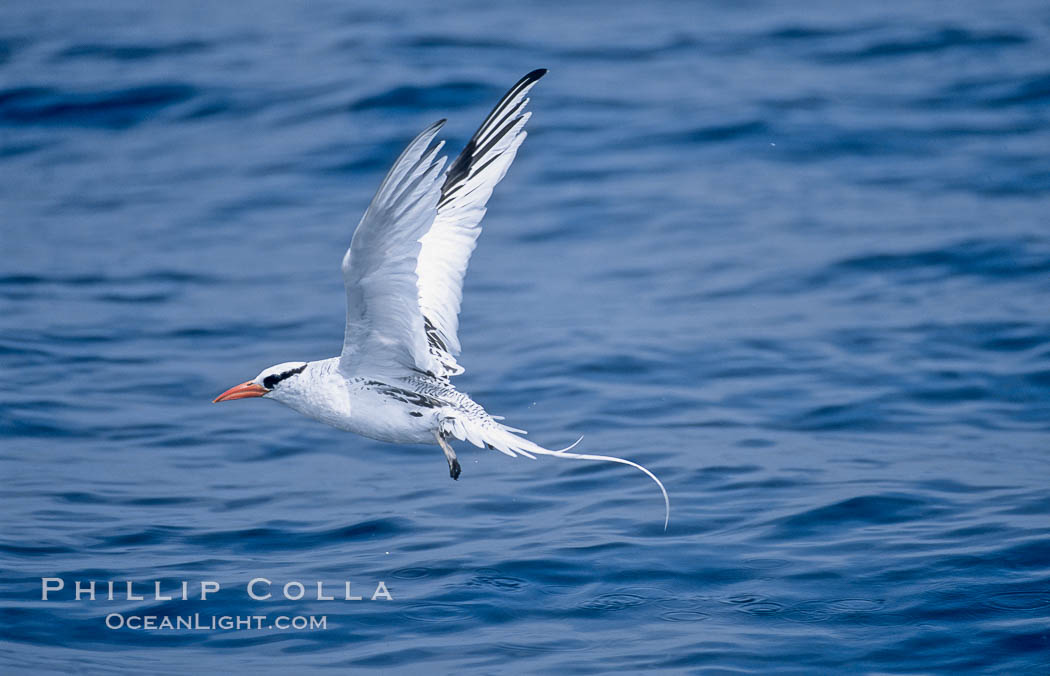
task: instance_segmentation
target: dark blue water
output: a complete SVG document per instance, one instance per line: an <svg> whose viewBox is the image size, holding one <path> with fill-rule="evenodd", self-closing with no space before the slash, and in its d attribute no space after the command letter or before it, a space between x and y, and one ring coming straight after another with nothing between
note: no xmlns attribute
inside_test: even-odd
<svg viewBox="0 0 1050 676"><path fill-rule="evenodd" d="M0 9L0 356L0 453L4 514L0 528L0 665L5 673L379 670L394 673L804 672L1048 674L1050 647L1050 8L1043 2L859 3L689 3L669 1L614 5L598 2L379 4L76 3L5 2ZM584 449L643 461L665 480L673 503L668 533L654 484L626 466L552 459L518 460L462 446L463 478L454 483L437 448L388 446L329 429L270 402L209 403L219 392L277 362L329 357L341 349L344 303L338 266L355 224L392 159L419 129L442 116L457 150L506 87L537 66L552 70L534 91L530 137L492 203L465 288L460 387L540 443L557 447L585 434ZM108 630L107 616L326 616L327 630ZM140 600L73 600L74 581L133 581ZM340 597L346 580L365 601L316 601L316 580ZM253 602L244 589L253 577L270 578L275 599ZM155 580L170 594L186 579L190 600L154 600ZM62 577L67 589L41 601L42 577ZM304 600L278 599L286 581L304 582ZM218 581L222 590L201 602L199 581ZM394 600L368 599L382 580Z"/></svg>

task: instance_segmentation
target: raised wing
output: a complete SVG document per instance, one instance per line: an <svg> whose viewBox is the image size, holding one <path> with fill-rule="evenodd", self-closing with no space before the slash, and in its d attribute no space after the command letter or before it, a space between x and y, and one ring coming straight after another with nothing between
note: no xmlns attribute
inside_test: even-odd
<svg viewBox="0 0 1050 676"><path fill-rule="evenodd" d="M457 334L463 279L481 229L480 224L493 189L506 173L526 135L524 127L531 114L525 111L529 89L548 71L539 69L528 73L512 87L495 107L448 170L443 184L433 224L422 238L422 246L415 272L418 278L418 296L431 357L441 365L437 375L448 376L463 373L455 359L461 349Z"/></svg>
<svg viewBox="0 0 1050 676"><path fill-rule="evenodd" d="M340 369L347 374L366 372L373 374L391 373L402 374L407 370L439 374L443 368L428 349L423 316L420 310L416 268L421 248L420 239L432 225L440 197L445 157L436 157L443 143L430 144L446 120L441 120L420 133L405 149L386 176L360 222L342 262L342 268L347 297L347 315Z"/></svg>

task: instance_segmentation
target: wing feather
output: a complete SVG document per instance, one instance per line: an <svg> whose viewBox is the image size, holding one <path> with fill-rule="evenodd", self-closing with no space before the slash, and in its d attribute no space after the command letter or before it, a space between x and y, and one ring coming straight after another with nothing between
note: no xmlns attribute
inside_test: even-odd
<svg viewBox="0 0 1050 676"><path fill-rule="evenodd" d="M462 372L455 359L461 348L458 338L458 317L461 305L463 279L481 229L480 224L493 189L504 176L526 135L524 127L532 113L523 112L528 102L527 93L547 71L540 68L526 75L508 91L488 116L446 173L433 223L421 240L422 245L416 269L420 307L423 315L428 347L434 360L441 366L438 375L455 375Z"/></svg>
<svg viewBox="0 0 1050 676"><path fill-rule="evenodd" d="M417 263L421 248L420 239L432 225L441 193L442 173L446 157L436 157L444 142L430 144L445 122L441 120L420 133L403 151L381 184L358 226L343 260L342 269L347 297L347 318L340 367L345 373L402 373L406 370L437 373L442 367L429 351L418 295Z"/></svg>

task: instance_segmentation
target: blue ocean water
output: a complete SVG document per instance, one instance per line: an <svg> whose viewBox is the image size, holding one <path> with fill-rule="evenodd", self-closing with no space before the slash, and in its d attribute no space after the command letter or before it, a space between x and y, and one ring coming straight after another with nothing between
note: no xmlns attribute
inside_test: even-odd
<svg viewBox="0 0 1050 676"><path fill-rule="evenodd" d="M1044 2L728 3L413 3L35 3L18 0L0 5L0 317L0 472L5 516L0 531L0 667L6 673L307 673L353 669L400 673L1050 673L1050 8ZM437 448L387 446L322 426L270 402L209 403L219 392L275 363L338 354L344 319L339 262L357 221L392 159L417 131L441 116L454 153L510 83L537 66L552 70L534 90L529 138L493 199L465 286L460 387L539 443L558 448L584 433L583 450L635 458L663 477L673 500L668 532L656 486L630 467L544 458L531 462L460 446L463 476L454 483ZM108 629L108 616L325 616L326 630ZM272 581L273 599L252 601L245 585L258 576ZM99 600L73 600L74 581L99 581ZM316 600L316 581L340 600L347 580L364 601ZM43 577L63 578L66 589L41 600ZM167 596L187 580L190 599L156 600L155 581ZM304 599L281 599L281 586L299 580ZM200 581L216 581L222 589L200 601ZM115 601L102 598L106 581L118 581ZM393 600L369 598L382 580ZM125 580L144 600L123 597Z"/></svg>

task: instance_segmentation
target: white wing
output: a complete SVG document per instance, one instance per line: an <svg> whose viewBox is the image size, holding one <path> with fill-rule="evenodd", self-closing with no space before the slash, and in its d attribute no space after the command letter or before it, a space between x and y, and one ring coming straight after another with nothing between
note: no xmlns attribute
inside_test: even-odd
<svg viewBox="0 0 1050 676"><path fill-rule="evenodd" d="M480 224L493 189L506 173L526 135L524 127L531 114L523 111L528 102L527 93L547 71L541 68L528 74L511 88L488 116L446 174L432 227L422 236L422 246L415 272L418 278L418 295L431 357L440 364L439 376L457 375L463 371L454 358L461 350L457 334L463 279L481 229Z"/></svg>
<svg viewBox="0 0 1050 676"><path fill-rule="evenodd" d="M406 369L439 374L442 368L428 350L423 317L419 304L416 268L421 247L420 239L433 223L440 194L445 157L434 159L444 142L429 145L446 120L441 120L420 133L401 154L382 183L355 231L351 244L343 259L342 268L347 297L347 315L340 369L345 373L403 373Z"/></svg>

